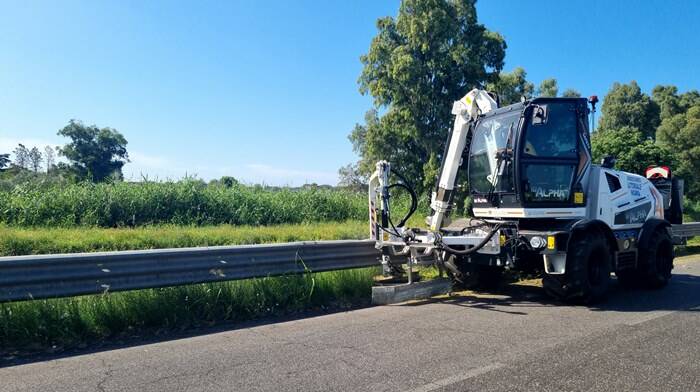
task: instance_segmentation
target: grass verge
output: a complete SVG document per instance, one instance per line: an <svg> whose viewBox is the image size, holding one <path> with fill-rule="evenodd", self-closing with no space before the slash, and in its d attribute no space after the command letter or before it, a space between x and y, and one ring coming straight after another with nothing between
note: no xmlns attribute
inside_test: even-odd
<svg viewBox="0 0 700 392"><path fill-rule="evenodd" d="M276 225L272 226L232 226L226 225L201 227L168 225L110 229L98 228L17 228L0 225L0 256L37 254L66 253L188 247L285 242L316 240L361 239L368 237L368 227L365 221L348 221L344 222Z"/></svg>
<svg viewBox="0 0 700 392"><path fill-rule="evenodd" d="M299 276L287 276L213 283L87 296L0 304L0 353L2 357L41 352L59 352L65 349L84 347L105 340L117 340L147 336L154 336L227 322L238 322L273 316L287 315L310 310L340 309L368 305L371 298L372 277L379 272L378 268L357 269L307 274Z"/></svg>
<svg viewBox="0 0 700 392"><path fill-rule="evenodd" d="M286 315L313 309L335 309L366 305L370 302L372 279L379 269L360 269L215 283L56 299L0 304L0 353L7 357L13 353L56 351L83 346L104 340L117 340L134 336L151 336L225 322L238 322L273 316ZM297 224L270 226L210 226L206 227L154 226L129 229L79 228L17 228L0 226L0 255L17 255L167 248L321 240L356 239L367 237L367 223L360 221L350 221L342 223Z"/></svg>

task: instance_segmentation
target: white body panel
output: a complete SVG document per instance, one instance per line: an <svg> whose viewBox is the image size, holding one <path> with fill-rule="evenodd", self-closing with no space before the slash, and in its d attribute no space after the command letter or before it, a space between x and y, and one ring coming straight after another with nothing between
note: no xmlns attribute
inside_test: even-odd
<svg viewBox="0 0 700 392"><path fill-rule="evenodd" d="M613 230L636 229L640 228L647 219L655 217L663 220L663 207L660 194L649 180L639 175L600 167L596 165L592 165L585 174L589 177L588 186L585 193L587 202L585 207L569 208L473 208L475 217L496 218L530 218L595 219L603 221Z"/></svg>
<svg viewBox="0 0 700 392"><path fill-rule="evenodd" d="M601 220L614 230L633 229L641 228L647 220L655 217L663 220L663 207L661 196L652 183L642 176L625 172L594 166L592 168L591 178L596 180L590 181L587 193L590 197L588 205L588 218Z"/></svg>

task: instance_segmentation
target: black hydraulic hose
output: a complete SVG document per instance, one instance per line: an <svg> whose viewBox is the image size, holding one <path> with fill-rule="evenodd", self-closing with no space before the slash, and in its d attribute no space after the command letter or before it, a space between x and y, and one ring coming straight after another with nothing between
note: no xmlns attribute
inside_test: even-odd
<svg viewBox="0 0 700 392"><path fill-rule="evenodd" d="M457 255L468 255L473 253L479 250L485 246L491 239L495 233L497 233L501 226L500 224L497 224L492 230L480 243L473 247L468 249L463 250L455 249L443 243L440 244L441 249L449 253Z"/></svg>
<svg viewBox="0 0 700 392"><path fill-rule="evenodd" d="M399 173L392 168L390 172L397 176L402 182L402 183L391 184L388 188L397 187L403 188L408 191L411 196L411 206L408 213L404 217L397 226L402 227L410 217L414 214L417 209L417 205L418 201L417 195L412 187L410 186L408 181Z"/></svg>
<svg viewBox="0 0 700 392"><path fill-rule="evenodd" d="M417 206L415 202L414 203L414 199L412 196L412 202L409 211L405 217L399 222L398 226L400 227L404 225L407 220L408 220L415 210ZM396 183L389 186L388 189L395 187L403 188L404 189L410 193L412 189L404 184L400 183Z"/></svg>

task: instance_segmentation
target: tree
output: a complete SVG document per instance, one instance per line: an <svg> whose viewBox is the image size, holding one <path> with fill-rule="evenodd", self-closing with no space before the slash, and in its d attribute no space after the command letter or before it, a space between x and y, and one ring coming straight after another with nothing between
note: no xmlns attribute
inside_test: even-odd
<svg viewBox="0 0 700 392"><path fill-rule="evenodd" d="M627 171L633 173L643 174L645 169L649 166L654 165L668 165L672 167L676 165L674 154L669 148L655 143L650 139L646 138L644 134L636 128L630 127L623 127L619 129L608 130L604 132L595 132L592 137L593 160L598 163L603 157L610 155L617 158L616 169Z"/></svg>
<svg viewBox="0 0 700 392"><path fill-rule="evenodd" d="M498 94L501 106L504 106L519 102L523 99L528 99L532 97L535 89L534 84L527 81L527 73L523 68L517 67L512 72L508 73L503 72L499 74L497 80L487 85L487 90L494 92Z"/></svg>
<svg viewBox="0 0 700 392"><path fill-rule="evenodd" d="M377 20L377 35L373 38L368 53L362 56L363 71L359 79L360 93L373 96L375 109L367 112L364 124L357 124L349 136L355 150L361 157L357 170L366 175L372 171L377 160L386 159L413 181L418 190L422 191L426 182L431 183L434 179L425 181L427 174L434 175L428 165L431 155L440 156L452 121L451 109L453 101L459 99L471 89L496 80L502 67L506 44L500 35L489 31L477 21L475 0L403 0L396 18L387 17Z"/></svg>
<svg viewBox="0 0 700 392"><path fill-rule="evenodd" d="M538 88L537 95L541 97L557 97L558 93L558 84L556 79L550 78L551 79L546 79L541 82Z"/></svg>
<svg viewBox="0 0 700 392"><path fill-rule="evenodd" d="M6 170L9 166L11 162L10 159L10 154L0 154L0 171L2 171Z"/></svg>
<svg viewBox="0 0 700 392"><path fill-rule="evenodd" d="M346 187L355 190L365 190L367 186L368 180L367 176L361 173L357 164L349 164L342 167L338 171L339 179L338 186L342 187Z"/></svg>
<svg viewBox="0 0 700 392"><path fill-rule="evenodd" d="M660 117L661 121L672 117L678 114L685 113L691 106L700 105L700 94L696 89L679 95L677 87L672 85L663 86L659 85L652 89L652 99L660 106Z"/></svg>
<svg viewBox="0 0 700 392"><path fill-rule="evenodd" d="M46 172L47 174L51 172L55 165L55 155L54 148L50 146L45 146L44 153L45 162L46 166Z"/></svg>
<svg viewBox="0 0 700 392"><path fill-rule="evenodd" d="M654 139L656 129L660 122L659 114L660 112L659 105L646 94L642 93L640 88L634 80L628 84L614 83L611 89L605 97L601 108L602 116L599 123L598 132L604 132L610 130L619 130L625 127L630 127L641 131L644 137Z"/></svg>
<svg viewBox="0 0 700 392"><path fill-rule="evenodd" d="M22 169L29 169L29 150L24 145L20 143L16 149L13 152L15 156L15 161L14 159L13 166Z"/></svg>
<svg viewBox="0 0 700 392"><path fill-rule="evenodd" d="M685 181L686 196L697 201L700 196L700 181L696 178L700 172L700 102L691 107L684 113L679 113L664 119L658 129L657 136L659 143L676 153L677 159L677 164L672 166L676 175L682 177Z"/></svg>
<svg viewBox="0 0 700 392"><path fill-rule="evenodd" d="M577 98L581 97L581 94L577 90L569 88L570 89L566 89L562 94L562 97L569 98Z"/></svg>
<svg viewBox="0 0 700 392"><path fill-rule="evenodd" d="M36 146L35 146L29 151L28 155L29 161L29 168L36 173L38 172L41 167L43 160L42 154Z"/></svg>
<svg viewBox="0 0 700 392"><path fill-rule="evenodd" d="M70 138L71 142L60 148L58 153L68 159L71 168L79 179L86 179L95 182L102 182L114 175L122 179L122 166L128 162L128 154L126 148L127 142L123 135L113 128L99 128L95 125L85 126L81 121L71 120L67 126L58 131L58 135Z"/></svg>

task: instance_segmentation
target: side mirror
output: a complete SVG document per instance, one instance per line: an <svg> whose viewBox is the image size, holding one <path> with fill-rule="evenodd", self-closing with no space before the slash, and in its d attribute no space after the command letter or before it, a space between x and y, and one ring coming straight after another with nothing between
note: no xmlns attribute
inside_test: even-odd
<svg viewBox="0 0 700 392"><path fill-rule="evenodd" d="M534 107L532 117L532 125L538 125L545 124L547 119L547 106L545 105L538 105Z"/></svg>
<svg viewBox="0 0 700 392"><path fill-rule="evenodd" d="M605 156L601 161L601 166L604 168L613 169L616 163L616 158L612 156Z"/></svg>

